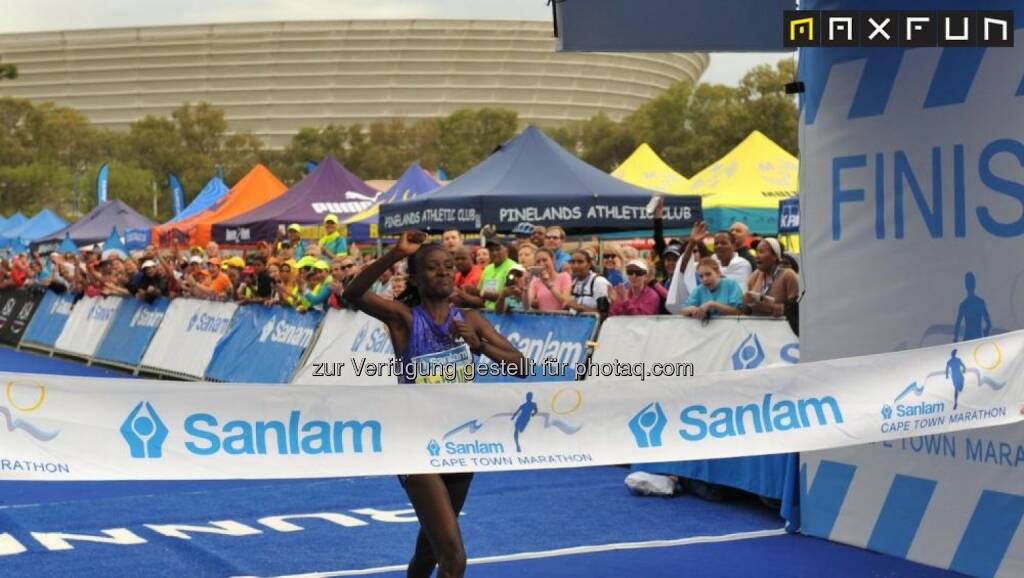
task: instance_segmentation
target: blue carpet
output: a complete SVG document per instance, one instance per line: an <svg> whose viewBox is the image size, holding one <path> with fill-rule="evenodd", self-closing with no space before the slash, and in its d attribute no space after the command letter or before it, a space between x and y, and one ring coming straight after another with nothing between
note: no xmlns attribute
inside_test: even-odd
<svg viewBox="0 0 1024 578"><path fill-rule="evenodd" d="M5 347L0 347L0 371L19 373L41 373L46 374L97 377L132 377L129 373L122 372L97 366L88 366L82 362L53 357L40 353L25 350L19 351Z"/></svg>
<svg viewBox="0 0 1024 578"><path fill-rule="evenodd" d="M831 578L941 578L961 575L814 538L790 535L707 544L693 544L670 547L612 551L537 559L470 565L466 574L475 578L543 577L547 578L614 577L632 576L650 578L692 576L707 578L783 578L827 576ZM404 576L404 571L371 574L379 578L398 578Z"/></svg>

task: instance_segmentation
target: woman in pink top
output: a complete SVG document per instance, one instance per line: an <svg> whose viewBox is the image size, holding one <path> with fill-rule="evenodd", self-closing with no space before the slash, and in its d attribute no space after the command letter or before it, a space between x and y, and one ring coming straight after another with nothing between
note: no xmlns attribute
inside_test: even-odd
<svg viewBox="0 0 1024 578"><path fill-rule="evenodd" d="M559 311L564 309L564 303L568 300L571 289L571 277L568 273L555 271L555 259L551 250L542 247L535 253L535 266L531 268L532 278L528 290L530 309L542 311Z"/></svg>
<svg viewBox="0 0 1024 578"><path fill-rule="evenodd" d="M658 315L661 310L661 299L658 293L648 285L649 275L649 268L646 262L640 259L634 259L627 264L626 272L629 283L628 289L622 285L612 288L612 295L615 301L611 304L609 312L610 316L625 315Z"/></svg>

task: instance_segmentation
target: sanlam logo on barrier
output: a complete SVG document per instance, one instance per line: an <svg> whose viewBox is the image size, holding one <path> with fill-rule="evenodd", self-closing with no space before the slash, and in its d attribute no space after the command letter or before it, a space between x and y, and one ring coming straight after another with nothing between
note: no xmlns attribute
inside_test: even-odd
<svg viewBox="0 0 1024 578"><path fill-rule="evenodd" d="M133 315L129 325L131 327L149 327L154 328L159 326L164 316L164 311L152 310L141 306Z"/></svg>
<svg viewBox="0 0 1024 578"><path fill-rule="evenodd" d="M263 325L259 338L259 343L265 343L269 340L274 343L296 347L303 348L307 347L313 339L314 333L314 329L288 323L286 319L278 321L273 317Z"/></svg>
<svg viewBox="0 0 1024 578"><path fill-rule="evenodd" d="M71 314L72 308L72 302L69 300L58 298L52 303L49 312L51 315L68 316Z"/></svg>
<svg viewBox="0 0 1024 578"><path fill-rule="evenodd" d="M533 338L521 335L519 332L513 331L506 337L526 358L535 359L548 359L553 358L565 363L574 363L582 361L584 352L582 343L569 340L564 341L556 339L554 332L548 331L543 338Z"/></svg>
<svg viewBox="0 0 1024 578"><path fill-rule="evenodd" d="M240 455L308 455L350 453L382 453L382 424L376 420L304 420L300 410L291 410L286 420L258 420L230 419L225 421L209 413L192 413L184 419L182 429L187 437L184 447L189 453L200 456L212 456L217 454ZM120 430L133 458L162 458L165 442L171 432L148 401L140 401L123 422Z"/></svg>
<svg viewBox="0 0 1024 578"><path fill-rule="evenodd" d="M844 421L839 402L831 396L773 400L773 393L766 393L760 403L710 408L702 404L689 405L680 410L679 419L682 427L677 432L684 441L699 442L710 436L718 439L755 434L760 434L839 424ZM637 446L641 448L662 446L662 431L668 422L660 403L653 402L641 409L628 424Z"/></svg>
<svg viewBox="0 0 1024 578"><path fill-rule="evenodd" d="M220 317L201 312L197 312L192 315L189 321L186 331L191 332L196 331L222 334L226 332L231 321L230 317Z"/></svg>
<svg viewBox="0 0 1024 578"><path fill-rule="evenodd" d="M88 317L89 320L107 321L111 320L116 312L117 308L115 307L104 307L102 303L98 302L97 301L89 312Z"/></svg>

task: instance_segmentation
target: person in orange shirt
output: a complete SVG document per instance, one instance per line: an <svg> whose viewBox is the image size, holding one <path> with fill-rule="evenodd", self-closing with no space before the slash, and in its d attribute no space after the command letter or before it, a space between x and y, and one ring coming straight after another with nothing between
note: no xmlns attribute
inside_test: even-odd
<svg viewBox="0 0 1024 578"><path fill-rule="evenodd" d="M193 296L201 298L219 300L225 300L231 296L232 284L228 275L221 270L221 260L218 258L210 258L207 262L207 271L209 274L208 278L201 284L192 284L188 288Z"/></svg>

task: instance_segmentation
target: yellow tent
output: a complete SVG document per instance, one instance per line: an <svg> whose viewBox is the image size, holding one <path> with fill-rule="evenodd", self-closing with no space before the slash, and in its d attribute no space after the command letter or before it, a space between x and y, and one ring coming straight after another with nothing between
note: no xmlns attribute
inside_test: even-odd
<svg viewBox="0 0 1024 578"><path fill-rule="evenodd" d="M611 175L619 179L634 185L671 194L686 194L688 180L670 167L647 143L642 143Z"/></svg>
<svg viewBox="0 0 1024 578"><path fill-rule="evenodd" d="M744 221L754 233L775 234L778 229L778 201L797 195L798 186L798 159L779 146L759 131L755 130L743 141L723 157L690 178L685 194L701 195L704 219L712 231L727 229L733 221Z"/></svg>

